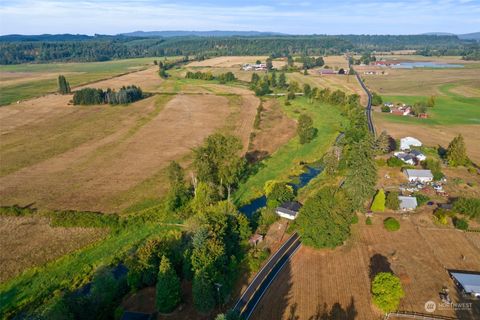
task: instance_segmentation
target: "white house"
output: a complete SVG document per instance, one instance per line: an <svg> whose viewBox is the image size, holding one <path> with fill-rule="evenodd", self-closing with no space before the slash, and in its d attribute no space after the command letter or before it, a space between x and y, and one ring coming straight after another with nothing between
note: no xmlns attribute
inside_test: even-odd
<svg viewBox="0 0 480 320"><path fill-rule="evenodd" d="M419 161L425 161L427 158L423 153L417 150L413 150L409 153L412 155Z"/></svg>
<svg viewBox="0 0 480 320"><path fill-rule="evenodd" d="M416 197L402 196L398 196L399 202L400 200L399 208L403 211L411 211L417 208L417 204L418 206Z"/></svg>
<svg viewBox="0 0 480 320"><path fill-rule="evenodd" d="M400 149L403 150L409 150L411 146L419 147L423 145L422 144L418 139L411 137L405 137L400 140Z"/></svg>
<svg viewBox="0 0 480 320"><path fill-rule="evenodd" d="M422 182L429 182L433 181L433 175L430 170L425 170L409 169L405 169L404 172L408 180L411 182L417 181Z"/></svg>
<svg viewBox="0 0 480 320"><path fill-rule="evenodd" d="M276 208L276 212L279 216L287 219L292 220L296 219L297 216L299 211L302 206L299 202L298 202L292 201L294 202L286 202L280 206Z"/></svg>
<svg viewBox="0 0 480 320"><path fill-rule="evenodd" d="M394 155L399 159L403 161L404 163L412 165L415 165L415 157L409 154L402 152L395 152Z"/></svg>

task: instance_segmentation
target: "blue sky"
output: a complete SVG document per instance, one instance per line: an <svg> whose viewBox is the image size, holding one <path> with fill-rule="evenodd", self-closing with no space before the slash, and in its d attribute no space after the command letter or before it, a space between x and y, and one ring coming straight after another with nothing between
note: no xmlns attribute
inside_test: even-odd
<svg viewBox="0 0 480 320"><path fill-rule="evenodd" d="M358 0L292 1L288 0L270 1L225 1L221 0L201 1L181 1L143 0L134 1L118 0L99 1L85 0L0 0L0 34L32 34L49 33L114 34L139 30L147 31L160 30L246 30L271 31L296 34L415 34L434 31L439 32L464 33L480 31L480 0L403 0L397 1L383 0Z"/></svg>

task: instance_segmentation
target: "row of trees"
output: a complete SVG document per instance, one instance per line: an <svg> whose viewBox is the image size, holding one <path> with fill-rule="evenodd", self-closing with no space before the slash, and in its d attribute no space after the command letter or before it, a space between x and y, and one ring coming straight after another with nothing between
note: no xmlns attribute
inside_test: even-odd
<svg viewBox="0 0 480 320"><path fill-rule="evenodd" d="M75 91L73 98L73 105L84 105L107 104L117 105L118 104L126 104L134 102L139 100L145 97L144 93L142 92L141 88L134 85L122 87L118 92L109 88L105 91L101 89L90 88L86 88Z"/></svg>
<svg viewBox="0 0 480 320"><path fill-rule="evenodd" d="M201 71L193 72L190 71L186 73L185 78L190 79L211 80L217 80L221 83L225 83L235 81L236 79L235 75L231 72L228 72L220 74L215 76L210 72L199 72Z"/></svg>

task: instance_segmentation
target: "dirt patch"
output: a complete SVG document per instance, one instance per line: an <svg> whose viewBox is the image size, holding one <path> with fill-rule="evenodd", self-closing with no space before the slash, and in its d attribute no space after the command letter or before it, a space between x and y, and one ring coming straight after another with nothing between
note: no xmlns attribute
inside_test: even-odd
<svg viewBox="0 0 480 320"><path fill-rule="evenodd" d="M263 104L263 109L260 122L259 129L255 131L255 137L252 142L250 150L251 154L265 155L270 155L296 135L296 122L292 119L286 116L284 112L282 111L278 100L272 99L268 99Z"/></svg>
<svg viewBox="0 0 480 320"><path fill-rule="evenodd" d="M422 227L413 222L411 218L399 218L401 225L400 231L390 233L383 228L382 221L388 215L375 215L372 226L366 226L361 219L360 223L354 227L352 237L345 246L332 250L313 250L303 246L275 279L253 314L252 319L313 319L320 319L322 315L338 315L327 319L382 319L382 314L371 304L370 286L372 271L386 266L401 278L406 295L401 301L400 310L423 312L425 302L431 300L440 302L438 293L444 285L449 288L453 301L458 302L460 298L444 267L457 269L480 270L480 260L476 258L480 253L479 247L473 244L480 242L480 234L468 234L452 229L443 229ZM455 316L453 310L436 310L435 315ZM383 267L377 265L380 260L384 262ZM464 261L460 258L462 254L467 257Z"/></svg>
<svg viewBox="0 0 480 320"><path fill-rule="evenodd" d="M382 116L375 117L375 113L374 116L373 121L378 133L385 129L389 134L396 139L399 139L408 136L417 137L424 145L431 146L437 146L439 145L446 148L453 138L458 134L462 134L466 142L468 156L476 163L480 163L480 146L478 134L480 127L479 125L452 125L446 126L424 125L397 123L384 120Z"/></svg>
<svg viewBox="0 0 480 320"><path fill-rule="evenodd" d="M26 269L44 264L70 252L81 248L102 238L108 231L103 229L83 228L53 228L49 226L49 220L44 218L34 217L2 217L0 219L0 266L0 282L3 282L19 274Z"/></svg>

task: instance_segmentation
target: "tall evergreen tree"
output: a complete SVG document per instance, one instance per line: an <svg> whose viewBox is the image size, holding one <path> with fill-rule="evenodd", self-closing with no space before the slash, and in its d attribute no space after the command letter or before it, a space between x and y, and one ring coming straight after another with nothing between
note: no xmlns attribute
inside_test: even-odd
<svg viewBox="0 0 480 320"><path fill-rule="evenodd" d="M453 139L450 143L447 150L447 159L448 165L453 167L466 165L470 162L466 153L466 147L463 136L460 134Z"/></svg>
<svg viewBox="0 0 480 320"><path fill-rule="evenodd" d="M61 94L67 94L71 93L71 90L69 84L66 79L63 75L59 75L58 78L58 88L59 86L58 92Z"/></svg>
<svg viewBox="0 0 480 320"><path fill-rule="evenodd" d="M287 86L286 77L284 72L283 72L281 73L280 73L278 81L278 86L281 88L285 88Z"/></svg>
<svg viewBox="0 0 480 320"><path fill-rule="evenodd" d="M181 298L181 292L180 281L168 258L165 256L163 256L160 263L156 287L156 304L158 312L167 313L172 312L175 308L180 302Z"/></svg>

